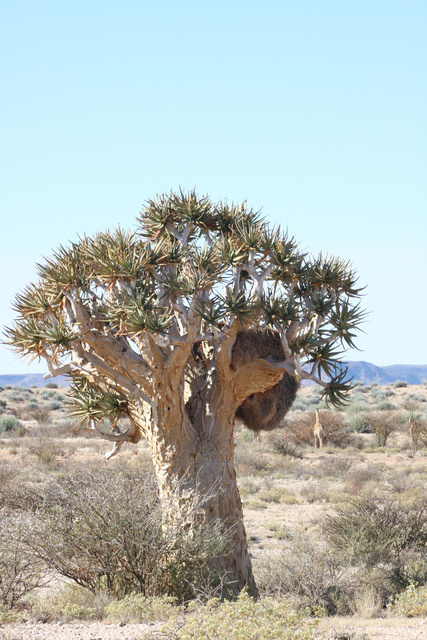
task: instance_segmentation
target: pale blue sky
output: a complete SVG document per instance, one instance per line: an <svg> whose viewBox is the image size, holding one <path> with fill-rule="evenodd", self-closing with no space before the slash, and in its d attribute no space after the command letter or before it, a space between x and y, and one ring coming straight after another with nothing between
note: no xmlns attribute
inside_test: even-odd
<svg viewBox="0 0 427 640"><path fill-rule="evenodd" d="M358 342L362 352L349 352L348 359L367 360L376 364L427 364L427 342L425 337L427 253L427 3L423 0L353 0L174 1L4 0L0 3L1 89L1 132L0 203L2 216L0 324L9 324L14 316L9 308L15 292L35 279L34 265L61 243L120 223L123 228L132 226L143 201L159 192L182 186L210 194L213 199L243 200L264 211L273 224L280 222L310 252L324 251L351 259L368 291L363 303L371 313ZM43 364L28 365L0 346L0 374L44 370Z"/></svg>

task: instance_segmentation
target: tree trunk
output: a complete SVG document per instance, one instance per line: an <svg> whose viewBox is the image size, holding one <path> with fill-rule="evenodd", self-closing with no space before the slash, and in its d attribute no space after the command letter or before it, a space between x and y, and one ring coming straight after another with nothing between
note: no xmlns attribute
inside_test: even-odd
<svg viewBox="0 0 427 640"><path fill-rule="evenodd" d="M239 493L234 465L234 413L229 404L215 401L200 403L201 410L192 422L181 400L181 409L173 405L171 397L160 396L156 408L157 427L144 430L151 449L154 468L158 481L160 498L165 528L170 525L189 529L210 522L220 522L229 538L229 552L215 562L214 570L227 581L228 590L236 594L246 587L251 595L258 597L258 591L254 580L243 520L243 511ZM165 418L166 427L160 428ZM220 408L213 414L216 406Z"/></svg>
<svg viewBox="0 0 427 640"><path fill-rule="evenodd" d="M221 558L217 559L212 567L220 576L225 578L229 588L236 594L246 587L252 595L257 596L258 592L254 581L243 519L243 512L232 458L227 459L212 449L207 451L205 446L205 450L189 455L185 467L185 457L180 455L181 468L167 474L163 473L162 461L155 466L159 484L162 511L166 525L170 524L189 528L202 524L220 521L228 538L227 547L230 551Z"/></svg>

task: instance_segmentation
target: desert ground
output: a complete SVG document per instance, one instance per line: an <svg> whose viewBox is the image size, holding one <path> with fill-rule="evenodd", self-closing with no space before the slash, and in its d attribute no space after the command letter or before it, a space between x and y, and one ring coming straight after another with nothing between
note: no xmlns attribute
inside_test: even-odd
<svg viewBox="0 0 427 640"><path fill-rule="evenodd" d="M331 640L425 640L427 636L427 558L424 552L427 540L427 385L410 385L400 382L385 386L358 384L351 393L351 402L339 412L325 406L316 387L306 387L300 390L293 408L280 429L257 436L237 424L235 460L253 566L263 603L284 603L294 611L304 612L302 620L289 637ZM11 539L28 546L28 530L18 535L8 528L9 517L31 513L37 517L33 496L42 495L47 485L50 492L56 481L77 469L93 469L107 477L126 468L150 474L149 449L142 443L124 446L119 455L109 461L102 457L109 445L78 430L66 412L66 389L52 387L43 389L6 387L0 391L0 484L2 516L0 559L0 640L98 640L120 640L208 638L275 638L270 635L251 635L248 630L238 632L240 612L236 612L229 636L209 609L154 604L138 610L117 606L118 598L76 585L72 577L52 571L33 588L28 575L16 589L16 600L10 596L11 571L20 572L16 559L10 570ZM315 450L313 435L316 407L325 431L324 447ZM38 542L34 543L40 574L45 571ZM201 603L213 595L206 588L196 596ZM210 630L204 630L201 621L213 615Z"/></svg>

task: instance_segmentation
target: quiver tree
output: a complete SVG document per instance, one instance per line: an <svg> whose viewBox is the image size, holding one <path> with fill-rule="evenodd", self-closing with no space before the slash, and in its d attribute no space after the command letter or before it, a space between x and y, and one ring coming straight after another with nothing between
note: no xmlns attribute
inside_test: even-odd
<svg viewBox="0 0 427 640"><path fill-rule="evenodd" d="M45 359L51 376L66 375L72 379L70 398L71 412L103 438L113 442L112 456L124 442L136 443L143 436L150 445L165 521L181 519L188 528L195 526L194 517L186 521L186 502L200 494L202 507L198 515L199 521L221 520L231 531L232 549L218 569L226 573L237 591L245 585L255 593L233 461L233 432L236 415L254 430L275 428L292 403L301 380L310 378L322 386L325 398L334 404L342 402L350 388L346 368L340 361L341 347L352 346L355 330L364 315L355 301L360 295L355 275L348 263L329 257L313 258L299 251L296 242L278 229L270 229L260 215L242 205L214 204L206 197L182 193L161 196L149 201L140 215L136 231L115 230L87 237L67 248L62 247L38 269L39 281L18 294L14 305L20 317L7 332L7 341L23 354Z"/></svg>

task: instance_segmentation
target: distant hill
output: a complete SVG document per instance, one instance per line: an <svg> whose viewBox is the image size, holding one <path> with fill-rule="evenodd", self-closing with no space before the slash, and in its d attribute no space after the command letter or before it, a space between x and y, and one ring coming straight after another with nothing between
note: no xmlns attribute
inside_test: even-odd
<svg viewBox="0 0 427 640"><path fill-rule="evenodd" d="M409 384L420 384L427 380L427 365L393 365L380 367L368 362L362 361L350 361L346 363L349 370L349 378L353 377L354 381L359 380L365 384L369 384L375 382L381 385L389 384L399 380L405 381ZM55 383L59 386L69 386L69 380L63 376L58 376L44 381L43 374L16 374L14 375L0 375L0 386L4 387L6 385L28 387L34 386L39 387L44 387L47 383L51 382Z"/></svg>
<svg viewBox="0 0 427 640"><path fill-rule="evenodd" d="M34 386L39 387L43 387L48 383L55 383L59 386L69 386L69 380L62 376L58 376L54 378L44 379L44 374L12 374L8 375L0 375L0 386L4 387L7 385L25 387L29 387Z"/></svg>
<svg viewBox="0 0 427 640"><path fill-rule="evenodd" d="M362 361L350 361L346 363L349 371L349 376L366 384L375 382L381 385L389 384L399 380L405 381L409 384L420 384L427 380L427 365L393 365L380 367L368 362Z"/></svg>

